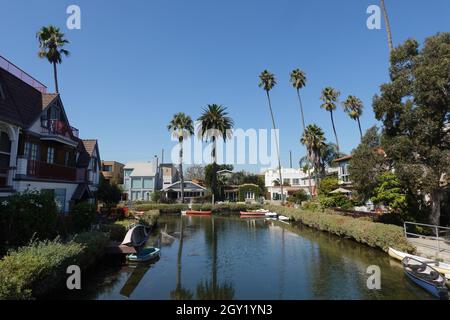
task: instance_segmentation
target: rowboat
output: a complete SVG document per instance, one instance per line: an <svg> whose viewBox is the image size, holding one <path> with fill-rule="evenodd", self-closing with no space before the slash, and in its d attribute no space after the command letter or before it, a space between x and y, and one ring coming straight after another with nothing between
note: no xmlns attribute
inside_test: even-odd
<svg viewBox="0 0 450 320"><path fill-rule="evenodd" d="M246 211L248 212L241 211L240 214L240 216L244 218L245 217L266 217L266 212L264 211Z"/></svg>
<svg viewBox="0 0 450 320"><path fill-rule="evenodd" d="M191 210L187 210L186 213L186 215L204 216L210 216L212 215L212 211L199 211Z"/></svg>
<svg viewBox="0 0 450 320"><path fill-rule="evenodd" d="M291 218L281 215L277 217L279 218L278 219L281 221L289 221L290 219Z"/></svg>
<svg viewBox="0 0 450 320"><path fill-rule="evenodd" d="M121 244L124 245L132 247L138 247L142 246L146 242L148 238L147 227L143 225L139 224L138 224L129 229L126 234Z"/></svg>
<svg viewBox="0 0 450 320"><path fill-rule="evenodd" d="M431 260L423 257L413 255L393 249L394 248L389 248L388 253L391 257L400 261L404 261L402 260L406 257L409 257L422 262L425 263L431 267L435 269L442 274L444 274L447 279L450 280L450 264L442 262L436 261Z"/></svg>
<svg viewBox="0 0 450 320"><path fill-rule="evenodd" d="M145 248L135 253L127 255L127 259L132 262L144 262L152 260L158 258L160 255L160 250L159 248L149 247L150 248Z"/></svg>
<svg viewBox="0 0 450 320"><path fill-rule="evenodd" d="M410 257L405 257L402 261L403 268L405 273L408 278L416 284L424 289L434 296L442 300L448 300L448 290L446 286L444 277L440 273L430 266L423 262Z"/></svg>

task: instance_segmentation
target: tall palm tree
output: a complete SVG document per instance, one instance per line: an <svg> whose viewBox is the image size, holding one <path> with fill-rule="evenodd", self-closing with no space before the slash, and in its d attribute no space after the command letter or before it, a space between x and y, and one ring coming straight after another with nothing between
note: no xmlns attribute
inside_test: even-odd
<svg viewBox="0 0 450 320"><path fill-rule="evenodd" d="M388 40L389 51L391 54L394 48L393 45L392 35L389 18L388 15L384 0L380 0L380 3L381 7L384 17L386 28Z"/></svg>
<svg viewBox="0 0 450 320"><path fill-rule="evenodd" d="M179 154L179 171L181 183L181 202L184 203L184 185L183 162L183 143L184 139L194 135L194 126L191 117L181 112L174 115L172 119L168 125L167 128L174 138L178 139L180 147Z"/></svg>
<svg viewBox="0 0 450 320"><path fill-rule="evenodd" d="M361 140L362 138L362 131L360 121L360 116L362 115L363 109L363 104L361 100L355 96L351 95L349 95L346 100L346 101L343 102L344 111L348 114L350 118L357 121L359 129Z"/></svg>
<svg viewBox="0 0 450 320"><path fill-rule="evenodd" d="M319 175L322 175L324 170L324 165L322 157L322 152L326 145L325 142L325 138L323 130L315 124L310 124L312 125L308 125L301 139L301 143L307 147L308 153L307 155L310 162L314 169L315 186L318 187L319 180Z"/></svg>
<svg viewBox="0 0 450 320"><path fill-rule="evenodd" d="M37 38L39 42L39 50L38 54L40 58L46 58L53 66L55 86L56 93L59 93L58 81L57 70L57 64L61 64L62 60L62 56L69 56L69 50L63 49L64 45L68 44L70 42L64 38L64 34L60 32L60 29L54 26L50 25L42 27L37 33Z"/></svg>
<svg viewBox="0 0 450 320"><path fill-rule="evenodd" d="M304 113L302 101L300 93L300 89L306 86L306 76L304 72L299 69L296 69L291 72L290 77L290 81L295 89L296 89L300 107L302 123L303 130L302 135L306 129ZM309 168L308 169L308 170L309 190L311 197L312 195L312 191L311 176Z"/></svg>
<svg viewBox="0 0 450 320"><path fill-rule="evenodd" d="M283 182L281 168L281 164L279 147L275 121L272 106L270 96L270 91L277 83L274 75L267 70L265 70L259 75L260 80L259 87L264 89L266 92L273 128L275 132L275 139L278 162L278 167L280 184L281 196L281 201L282 205L284 205Z"/></svg>
<svg viewBox="0 0 450 320"><path fill-rule="evenodd" d="M228 115L227 108L221 105L212 104L202 109L202 113L198 120L200 123L198 135L201 138L212 142L212 147L211 154L213 169L211 190L212 188L213 195L217 196L217 160L216 143L218 138L222 138L224 142L232 137L232 130L235 122Z"/></svg>
<svg viewBox="0 0 450 320"><path fill-rule="evenodd" d="M336 104L340 95L340 92L335 89L331 87L327 87L322 90L322 94L320 99L324 102L323 103L320 107L330 112L331 120L337 146L339 152L339 144L334 121L333 112L336 108Z"/></svg>

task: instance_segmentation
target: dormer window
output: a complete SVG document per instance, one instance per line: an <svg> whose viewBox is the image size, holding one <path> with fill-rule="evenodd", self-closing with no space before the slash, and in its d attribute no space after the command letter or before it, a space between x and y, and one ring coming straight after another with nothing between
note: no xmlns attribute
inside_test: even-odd
<svg viewBox="0 0 450 320"><path fill-rule="evenodd" d="M6 99L6 95L2 85L2 83L0 83L0 99L4 100Z"/></svg>
<svg viewBox="0 0 450 320"><path fill-rule="evenodd" d="M50 108L49 116L49 120L60 120L60 108L58 106L54 105Z"/></svg>

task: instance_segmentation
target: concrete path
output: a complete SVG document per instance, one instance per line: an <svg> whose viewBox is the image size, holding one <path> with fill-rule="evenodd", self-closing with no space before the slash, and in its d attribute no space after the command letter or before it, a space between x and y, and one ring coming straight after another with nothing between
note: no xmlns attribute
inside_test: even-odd
<svg viewBox="0 0 450 320"><path fill-rule="evenodd" d="M446 241L439 241L439 252L438 249L438 244L436 240L421 238L408 238L408 241L412 244L416 246L417 250L417 255L432 259L436 259L443 260L450 263L450 242Z"/></svg>

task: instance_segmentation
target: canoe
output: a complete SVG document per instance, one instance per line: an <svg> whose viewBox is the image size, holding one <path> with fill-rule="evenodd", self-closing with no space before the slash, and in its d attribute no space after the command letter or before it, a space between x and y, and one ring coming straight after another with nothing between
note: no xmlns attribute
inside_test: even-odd
<svg viewBox="0 0 450 320"><path fill-rule="evenodd" d="M402 261L403 268L406 276L413 282L427 291L433 296L442 300L448 300L448 290L445 283L445 279L440 273L430 266L423 262L410 257L405 257Z"/></svg>
<svg viewBox="0 0 450 320"><path fill-rule="evenodd" d="M137 247L141 246L147 241L148 235L147 231L147 227L139 224L134 226L128 230L121 244L122 245Z"/></svg>
<svg viewBox="0 0 450 320"><path fill-rule="evenodd" d="M450 264L442 262L436 261L431 260L423 257L413 255L393 249L394 248L389 248L388 253L391 257L400 261L402 261L405 257L409 257L425 263L431 267L435 269L442 274L443 274L447 277L446 278L450 280Z"/></svg>
<svg viewBox="0 0 450 320"><path fill-rule="evenodd" d="M127 259L132 262L144 262L152 260L158 258L160 254L160 249L158 248L148 247L150 248L145 248L136 253L127 255Z"/></svg>
<svg viewBox="0 0 450 320"><path fill-rule="evenodd" d="M240 213L241 217L264 217L266 216L266 212L258 211L251 211L245 212L241 211Z"/></svg>
<svg viewBox="0 0 450 320"><path fill-rule="evenodd" d="M190 215L205 216L210 216L212 215L212 211L199 211L191 210L187 210L186 213L186 215Z"/></svg>

